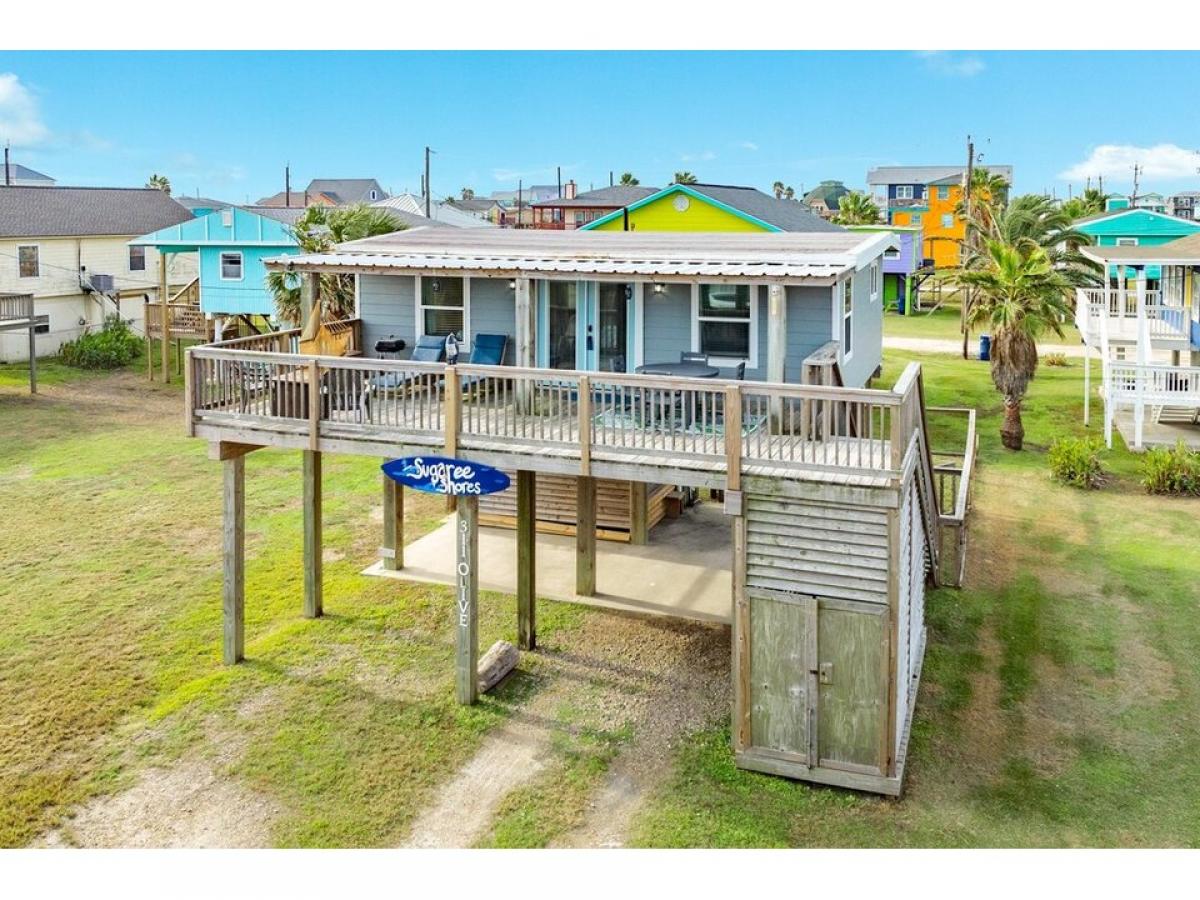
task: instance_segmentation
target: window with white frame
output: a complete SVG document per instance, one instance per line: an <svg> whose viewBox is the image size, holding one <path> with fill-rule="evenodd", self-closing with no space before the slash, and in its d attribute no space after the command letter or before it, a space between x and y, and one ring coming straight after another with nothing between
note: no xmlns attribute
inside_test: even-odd
<svg viewBox="0 0 1200 900"><path fill-rule="evenodd" d="M870 267L869 271L870 279L870 289L871 301L874 302L878 300L879 292L880 270L880 264L877 259Z"/></svg>
<svg viewBox="0 0 1200 900"><path fill-rule="evenodd" d="M948 213L946 214L942 214L941 219L941 227L944 229L951 229L954 225L954 218L953 214Z"/></svg>
<svg viewBox="0 0 1200 900"><path fill-rule="evenodd" d="M466 340L466 313L468 298L466 279L459 277L431 277L419 277L418 305L418 325L422 335L446 336L453 332L462 340Z"/></svg>
<svg viewBox="0 0 1200 900"><path fill-rule="evenodd" d="M939 185L937 188L937 199L943 201L948 200L950 195L950 190L949 186L943 185Z"/></svg>
<svg viewBox="0 0 1200 900"><path fill-rule="evenodd" d="M700 284L697 291L696 336L696 349L718 360L745 361L754 366L753 339L753 317L752 286L744 284Z"/></svg>
<svg viewBox="0 0 1200 900"><path fill-rule="evenodd" d="M40 251L38 245L20 245L18 249L18 277L23 278L37 278L40 273Z"/></svg>
<svg viewBox="0 0 1200 900"><path fill-rule="evenodd" d="M909 200L913 199L914 193L912 185L896 185L895 198L899 200Z"/></svg>
<svg viewBox="0 0 1200 900"><path fill-rule="evenodd" d="M900 250L897 248L889 248L884 251L884 257L888 259L898 259L900 256Z"/></svg>
<svg viewBox="0 0 1200 900"><path fill-rule="evenodd" d="M916 225L922 224L923 219L923 215L920 213L912 213L911 224Z"/></svg>
<svg viewBox="0 0 1200 900"><path fill-rule="evenodd" d="M220 272L220 279L224 281L240 281L243 277L243 254L239 251L225 251L220 254L219 264Z"/></svg>
<svg viewBox="0 0 1200 900"><path fill-rule="evenodd" d="M852 342L853 334L853 277L849 277L842 285L842 302L843 330L842 347L844 359L849 359L852 353L853 346Z"/></svg>
<svg viewBox="0 0 1200 900"><path fill-rule="evenodd" d="M140 272L146 270L146 248L143 246L129 246L128 271L133 272Z"/></svg>
<svg viewBox="0 0 1200 900"><path fill-rule="evenodd" d="M1118 237L1115 241L1115 246L1138 246L1138 238L1134 237Z"/></svg>

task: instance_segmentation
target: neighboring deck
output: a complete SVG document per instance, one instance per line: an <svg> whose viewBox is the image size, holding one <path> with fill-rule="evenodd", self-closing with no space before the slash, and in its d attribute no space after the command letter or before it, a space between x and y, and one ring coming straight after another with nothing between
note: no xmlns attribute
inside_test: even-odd
<svg viewBox="0 0 1200 900"><path fill-rule="evenodd" d="M26 330L28 335L29 380L31 393L37 393L37 369L35 329L38 323L34 303L34 295L27 293L0 293L0 333L11 331Z"/></svg>
<svg viewBox="0 0 1200 900"><path fill-rule="evenodd" d="M1106 346L1136 346L1139 336L1138 295L1136 291L1121 291L1110 288L1077 289L1076 324L1085 342L1103 353ZM1166 350L1190 350L1190 326L1185 306L1165 300L1161 291L1144 291L1144 310L1147 334L1154 348Z"/></svg>

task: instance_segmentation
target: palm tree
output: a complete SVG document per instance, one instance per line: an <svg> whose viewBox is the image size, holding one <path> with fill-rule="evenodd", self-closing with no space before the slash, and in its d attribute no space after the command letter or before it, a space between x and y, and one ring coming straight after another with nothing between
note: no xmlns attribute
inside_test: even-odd
<svg viewBox="0 0 1200 900"><path fill-rule="evenodd" d="M794 196L794 191L789 187L785 187L784 182L780 181L775 181L772 187L772 189L776 199L782 199L786 193L791 192Z"/></svg>
<svg viewBox="0 0 1200 900"><path fill-rule="evenodd" d="M167 176L161 175L156 173L151 175L145 187L155 189L162 191L170 196L172 190L170 182Z"/></svg>
<svg viewBox="0 0 1200 900"><path fill-rule="evenodd" d="M676 172L674 175L673 183L677 184L686 185L696 184L698 181L697 177L692 173L688 171L683 171L681 172Z"/></svg>
<svg viewBox="0 0 1200 900"><path fill-rule="evenodd" d="M984 199L972 204L972 217L969 223L973 239L966 249L964 264L968 269L987 265L986 241L991 239L1016 247L1039 248L1046 252L1051 264L1073 287L1086 287L1096 284L1096 268L1079 253L1079 247L1091 243L1090 237L1074 227L1070 211L1042 195L1027 194L1015 197L1007 205Z"/></svg>
<svg viewBox="0 0 1200 900"><path fill-rule="evenodd" d="M395 218L388 209L359 204L351 207L312 206L307 208L292 227L302 253L330 253L337 244L401 230L407 227ZM319 279L323 319L336 320L351 317L354 307L354 277L342 274L322 274ZM295 325L301 325L300 289L298 276L272 271L267 278L268 287L274 296L278 317Z"/></svg>
<svg viewBox="0 0 1200 900"><path fill-rule="evenodd" d="M630 172L624 172L621 176L619 182L622 185L634 186L640 184L639 180Z"/></svg>
<svg viewBox="0 0 1200 900"><path fill-rule="evenodd" d="M836 224L849 225L875 224L881 220L881 211L869 195L863 192L851 191L840 198L838 202L838 211L833 220Z"/></svg>
<svg viewBox="0 0 1200 900"><path fill-rule="evenodd" d="M1000 431L1003 446L1012 450L1022 450L1024 433L1021 415L1021 405L1029 383L1035 376L1038 363L1036 340L1043 331L1051 331L1062 338L1061 324L1068 312L1067 297L1072 285L1060 270L1056 269L1046 250L1027 240L1013 245L991 237L984 239L984 251L975 268L959 270L952 278L961 285L975 290L968 317L969 326L987 325L992 337L990 367L992 379L1004 402L1004 418Z"/></svg>
<svg viewBox="0 0 1200 900"><path fill-rule="evenodd" d="M783 195L783 199L789 200L793 200L795 197L795 191L791 186L787 186L784 190Z"/></svg>
<svg viewBox="0 0 1200 900"><path fill-rule="evenodd" d="M1079 196L1071 198L1063 202L1062 207L1063 212L1073 221L1089 216L1105 212L1107 197L1100 189L1088 187Z"/></svg>
<svg viewBox="0 0 1200 900"><path fill-rule="evenodd" d="M460 191L462 200L467 200L474 199L475 193L473 189L467 187L463 187Z"/></svg>

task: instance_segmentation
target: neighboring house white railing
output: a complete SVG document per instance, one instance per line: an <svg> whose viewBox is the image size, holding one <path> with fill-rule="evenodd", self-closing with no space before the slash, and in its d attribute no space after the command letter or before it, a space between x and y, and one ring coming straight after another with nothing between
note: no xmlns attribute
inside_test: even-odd
<svg viewBox="0 0 1200 900"><path fill-rule="evenodd" d="M1147 408L1175 407L1200 410L1200 367L1142 364L1105 361L1105 439L1107 447L1112 445L1112 424L1117 409L1122 406L1133 408L1134 430L1134 449L1142 449L1144 420Z"/></svg>

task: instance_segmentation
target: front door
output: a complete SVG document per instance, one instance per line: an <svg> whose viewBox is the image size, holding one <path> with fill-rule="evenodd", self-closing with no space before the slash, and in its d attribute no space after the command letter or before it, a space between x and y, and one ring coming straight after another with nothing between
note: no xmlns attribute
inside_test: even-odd
<svg viewBox="0 0 1200 900"><path fill-rule="evenodd" d="M634 285L629 283L546 281L539 295L539 362L543 367L586 371L631 372L632 326Z"/></svg>

